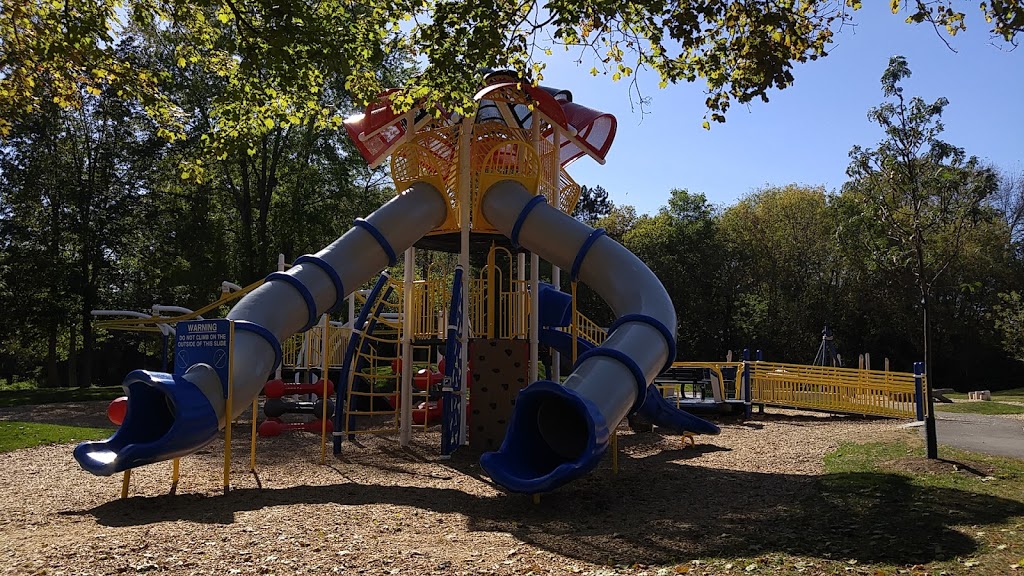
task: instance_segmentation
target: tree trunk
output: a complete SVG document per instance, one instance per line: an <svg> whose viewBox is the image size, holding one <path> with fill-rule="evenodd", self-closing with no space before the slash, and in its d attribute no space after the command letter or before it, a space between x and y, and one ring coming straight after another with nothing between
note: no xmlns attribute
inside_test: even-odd
<svg viewBox="0 0 1024 576"><path fill-rule="evenodd" d="M84 295L83 302L82 324L81 331L82 342L81 351L81 367L78 382L80 387L88 387L92 385L94 334L92 324L91 312L94 300L92 287L88 287Z"/></svg>
<svg viewBox="0 0 1024 576"><path fill-rule="evenodd" d="M68 327L68 334L69 338L68 343L67 378L68 386L82 386L78 381L78 360L77 339L78 335L76 330L77 326L73 320Z"/></svg>
<svg viewBox="0 0 1024 576"><path fill-rule="evenodd" d="M91 312L95 307L97 299L97 275L102 265L100 251L94 246L83 246L83 257L84 261L82 266L83 284L81 307L81 336L82 340L81 351L81 363L78 381L79 387L88 387L92 385L94 335ZM90 259L95 260L90 264ZM85 254L94 257L89 258Z"/></svg>
<svg viewBox="0 0 1024 576"><path fill-rule="evenodd" d="M54 388L59 386L59 373L57 363L57 351L58 329L56 318L50 318L46 329L47 333L46 375L46 387Z"/></svg>
<svg viewBox="0 0 1024 576"><path fill-rule="evenodd" d="M937 436L934 410L933 389L933 375L931 359L929 311L930 301L927 291L922 290L923 331L923 347L925 367L925 380L926 384L925 395L927 407L926 423L926 446L928 459L937 459Z"/></svg>

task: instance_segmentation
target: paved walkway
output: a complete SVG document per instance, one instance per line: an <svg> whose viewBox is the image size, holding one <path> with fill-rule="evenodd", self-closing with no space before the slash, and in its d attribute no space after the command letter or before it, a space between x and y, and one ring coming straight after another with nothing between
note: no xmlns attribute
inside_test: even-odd
<svg viewBox="0 0 1024 576"><path fill-rule="evenodd" d="M936 412L937 436L940 444L980 453L1024 459L1024 420L989 415L949 413ZM923 426L920 433L924 434Z"/></svg>

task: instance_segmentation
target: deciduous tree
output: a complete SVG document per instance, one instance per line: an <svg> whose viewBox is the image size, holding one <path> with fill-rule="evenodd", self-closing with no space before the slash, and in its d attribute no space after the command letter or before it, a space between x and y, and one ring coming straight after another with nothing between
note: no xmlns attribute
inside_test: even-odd
<svg viewBox="0 0 1024 576"><path fill-rule="evenodd" d="M908 269L913 275L913 287L919 296L923 320L923 355L928 370L932 369L929 344L930 332L929 312L935 284L960 256L968 233L982 217L982 202L995 190L997 181L993 171L982 166L977 158L967 156L964 150L939 139L944 127L940 118L949 101L942 97L930 103L919 97L906 97L901 83L912 74L905 58L894 56L882 77L882 89L887 101L869 111L868 117L884 131L885 137L874 150L855 146L850 153L851 163L846 173L853 179L847 186L860 197L865 214L883 224L886 237L874 247L878 256L890 269ZM936 458L933 411L929 410L929 458ZM931 401L929 377L929 409Z"/></svg>

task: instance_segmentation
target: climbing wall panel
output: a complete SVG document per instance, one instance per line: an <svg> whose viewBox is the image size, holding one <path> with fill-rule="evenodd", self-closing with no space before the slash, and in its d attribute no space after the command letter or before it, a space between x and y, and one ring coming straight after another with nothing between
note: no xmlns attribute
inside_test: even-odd
<svg viewBox="0 0 1024 576"><path fill-rule="evenodd" d="M470 354L472 365L472 382L470 402L469 435L472 450L484 451L497 450L503 440L519 391L528 385L529 369L529 347L527 341L506 339L475 339L471 341Z"/></svg>

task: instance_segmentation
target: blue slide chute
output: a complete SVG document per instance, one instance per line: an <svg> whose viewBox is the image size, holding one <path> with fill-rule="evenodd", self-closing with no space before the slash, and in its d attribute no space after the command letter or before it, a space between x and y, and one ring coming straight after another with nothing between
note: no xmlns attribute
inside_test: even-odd
<svg viewBox="0 0 1024 576"><path fill-rule="evenodd" d="M571 375L561 384L549 381L536 381L519 393L506 435L499 449L481 456L481 466L494 481L511 491L534 494L552 490L592 470L607 450L612 427L632 414L675 432L719 433L717 426L668 405L652 382L657 375L674 360L676 319L671 300L656 276L634 255L602 233L543 203L519 183L507 179L492 186L483 194L482 211L489 222L526 248L561 268L571 270L572 281L582 281L595 290L612 308L619 320L613 324L604 343L596 348L588 342L577 342L578 359ZM548 328L541 332L541 340L562 353L572 350L572 334ZM563 325L564 314L553 311L536 310L542 325ZM557 294L547 294L545 299L557 304Z"/></svg>
<svg viewBox="0 0 1024 576"><path fill-rule="evenodd" d="M79 444L74 451L75 458L85 470L97 475L108 476L134 467L190 454L213 439L218 429L218 418L206 395L191 382L180 376L137 369L126 376L123 385L126 394L131 399L123 423L111 437L105 440Z"/></svg>

